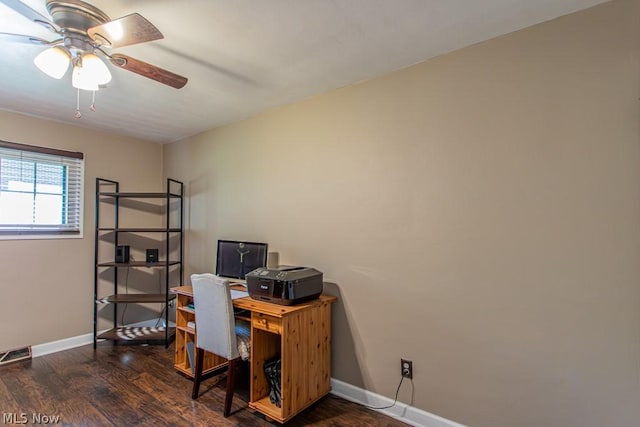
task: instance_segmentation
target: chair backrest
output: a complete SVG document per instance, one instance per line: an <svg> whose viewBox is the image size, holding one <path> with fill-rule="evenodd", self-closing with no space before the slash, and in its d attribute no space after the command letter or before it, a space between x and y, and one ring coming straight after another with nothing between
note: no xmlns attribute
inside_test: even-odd
<svg viewBox="0 0 640 427"><path fill-rule="evenodd" d="M196 323L196 339L198 347L227 359L233 359L239 357L235 327L234 313L228 280L209 273L191 275Z"/></svg>

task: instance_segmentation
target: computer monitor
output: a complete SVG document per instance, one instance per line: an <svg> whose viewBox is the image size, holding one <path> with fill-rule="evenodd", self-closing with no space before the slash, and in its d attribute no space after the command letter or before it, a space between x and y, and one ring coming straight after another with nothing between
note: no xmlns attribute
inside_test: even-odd
<svg viewBox="0 0 640 427"><path fill-rule="evenodd" d="M216 271L217 276L245 280L245 274L259 267L265 267L267 262L268 247L267 243L248 242L228 240L218 240L217 248Z"/></svg>

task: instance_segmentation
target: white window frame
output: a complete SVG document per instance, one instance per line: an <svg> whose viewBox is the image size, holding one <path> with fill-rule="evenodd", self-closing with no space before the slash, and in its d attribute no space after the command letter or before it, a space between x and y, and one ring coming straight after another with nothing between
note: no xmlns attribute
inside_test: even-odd
<svg viewBox="0 0 640 427"><path fill-rule="evenodd" d="M65 210L73 217L72 223L67 225L59 224L42 225L30 224L6 224L0 223L0 240L33 239L54 239L83 238L84 184L84 157L83 153L22 144L0 140L0 158L6 158L28 162L56 164L64 165L73 176L67 176L66 181L69 185L64 190L66 201ZM34 187L34 195L41 194Z"/></svg>

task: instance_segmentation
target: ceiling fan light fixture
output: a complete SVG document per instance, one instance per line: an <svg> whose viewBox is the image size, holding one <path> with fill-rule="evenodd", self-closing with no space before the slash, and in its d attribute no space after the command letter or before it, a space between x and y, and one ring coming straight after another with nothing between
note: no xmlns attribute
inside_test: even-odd
<svg viewBox="0 0 640 427"><path fill-rule="evenodd" d="M0 33L6 40L43 45L47 47L34 58L34 63L42 72L55 79L61 79L72 64L72 86L77 89L76 118L82 117L79 110L80 90L92 91L93 100L89 110L95 111L95 93L100 87L110 82L112 78L110 70L105 63L106 59L114 66L177 89L183 88L189 79L164 69L125 55L105 52L102 47L117 48L162 39L163 35L152 23L138 13L132 13L123 17L113 20L98 8L82 0L46 0L47 14L43 14L27 5L26 0L0 0L0 4L8 7L29 20L42 25L60 37L52 41L38 36L6 33ZM96 53L100 53L102 58L97 57Z"/></svg>
<svg viewBox="0 0 640 427"><path fill-rule="evenodd" d="M106 84L110 82L112 78L112 76L107 66L98 56L93 53L89 53L82 56L82 75L87 78L96 86Z"/></svg>
<svg viewBox="0 0 640 427"><path fill-rule="evenodd" d="M56 79L61 79L68 69L70 61L70 55L68 51L61 47L56 46L47 49L43 51L34 58L34 64L43 72L49 76Z"/></svg>
<svg viewBox="0 0 640 427"><path fill-rule="evenodd" d="M75 65L73 69L72 76L72 86L75 88L90 91L97 91L99 88L99 84L95 82L90 73L87 73L85 69L77 65Z"/></svg>

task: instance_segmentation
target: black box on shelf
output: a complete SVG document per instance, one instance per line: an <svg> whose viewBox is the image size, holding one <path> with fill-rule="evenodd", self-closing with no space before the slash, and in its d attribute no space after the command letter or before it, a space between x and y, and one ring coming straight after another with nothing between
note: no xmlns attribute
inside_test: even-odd
<svg viewBox="0 0 640 427"><path fill-rule="evenodd" d="M130 254L130 247L127 245L118 245L115 249L115 262L118 263L127 263L129 262Z"/></svg>
<svg viewBox="0 0 640 427"><path fill-rule="evenodd" d="M149 263L157 263L158 261L158 249L146 249L146 262Z"/></svg>

